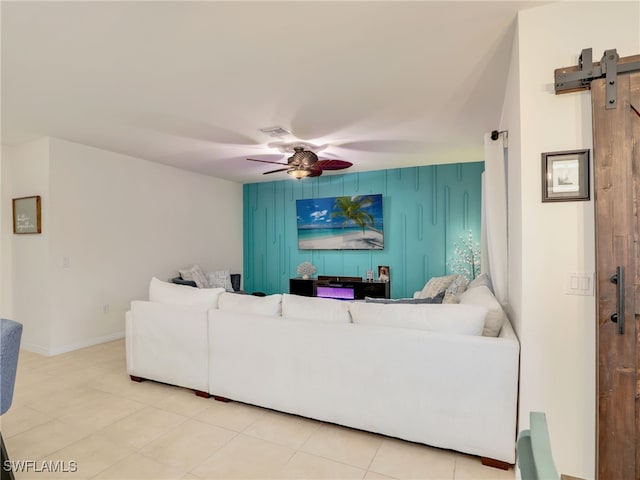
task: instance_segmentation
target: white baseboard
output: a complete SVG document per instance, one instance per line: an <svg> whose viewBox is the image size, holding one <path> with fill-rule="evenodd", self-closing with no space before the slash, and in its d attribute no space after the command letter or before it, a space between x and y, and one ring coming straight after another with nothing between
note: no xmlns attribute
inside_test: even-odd
<svg viewBox="0 0 640 480"><path fill-rule="evenodd" d="M21 344L21 348L30 352L31 352L46 356L52 356L100 344L123 338L125 337L125 331L121 331L111 334L92 338L54 348L50 348L39 345L26 342Z"/></svg>
<svg viewBox="0 0 640 480"><path fill-rule="evenodd" d="M21 350L25 350L30 352L35 353L46 356L50 355L47 348L40 345L30 343L26 342L21 342L20 347Z"/></svg>

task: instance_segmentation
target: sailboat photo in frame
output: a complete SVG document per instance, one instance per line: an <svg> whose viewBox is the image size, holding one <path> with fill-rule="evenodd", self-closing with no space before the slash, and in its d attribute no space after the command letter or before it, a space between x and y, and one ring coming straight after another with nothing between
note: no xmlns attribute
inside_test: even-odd
<svg viewBox="0 0 640 480"><path fill-rule="evenodd" d="M575 150L558 152L542 153L542 202L573 201L585 201L590 199L589 164L589 150Z"/></svg>

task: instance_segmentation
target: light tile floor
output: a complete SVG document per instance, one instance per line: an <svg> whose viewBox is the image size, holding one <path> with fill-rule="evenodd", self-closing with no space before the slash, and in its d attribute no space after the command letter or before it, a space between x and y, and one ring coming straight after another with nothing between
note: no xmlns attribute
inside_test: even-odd
<svg viewBox="0 0 640 480"><path fill-rule="evenodd" d="M501 480L514 478L514 470L504 471L482 466L478 458L290 415L234 402L224 403L197 397L190 390L151 382L133 383L126 374L124 339L52 357L21 351L13 405L1 419L2 431L12 462L24 461L22 469L15 474L17 479L191 479L443 479Z"/></svg>

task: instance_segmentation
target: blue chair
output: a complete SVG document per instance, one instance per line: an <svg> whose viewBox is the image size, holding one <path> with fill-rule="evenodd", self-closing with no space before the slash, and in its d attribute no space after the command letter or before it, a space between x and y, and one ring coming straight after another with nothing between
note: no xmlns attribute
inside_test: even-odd
<svg viewBox="0 0 640 480"><path fill-rule="evenodd" d="M560 480L560 477L556 469L552 454L545 413L540 412L530 412L530 430L524 430L519 434L517 443L518 461L518 465L520 469L522 480Z"/></svg>
<svg viewBox="0 0 640 480"><path fill-rule="evenodd" d="M23 327L21 323L6 319L0 319L0 415L3 415L10 407L12 403L16 375L20 344ZM9 479L13 480L14 476L12 471L5 468L5 460L9 459L1 432L0 433L0 439L1 459L0 468L2 480Z"/></svg>

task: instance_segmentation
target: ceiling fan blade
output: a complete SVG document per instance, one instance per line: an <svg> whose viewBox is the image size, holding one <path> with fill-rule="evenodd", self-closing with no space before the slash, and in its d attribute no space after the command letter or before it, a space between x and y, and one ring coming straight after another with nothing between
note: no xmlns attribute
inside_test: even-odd
<svg viewBox="0 0 640 480"><path fill-rule="evenodd" d="M283 168L270 171L264 172L263 175L279 172L290 170L290 167L286 167L288 168Z"/></svg>
<svg viewBox="0 0 640 480"><path fill-rule="evenodd" d="M266 160L261 160L257 159L247 158L246 160L257 162L266 163L276 164L283 165L288 165L288 163L279 162Z"/></svg>
<svg viewBox="0 0 640 480"><path fill-rule="evenodd" d="M322 170L320 169L315 168L315 164L313 167L308 169L309 173L310 171L309 175L306 176L308 177L314 177L321 176L322 174Z"/></svg>
<svg viewBox="0 0 640 480"><path fill-rule="evenodd" d="M313 168L317 169L326 170L339 170L348 168L354 165L350 162L341 160L333 159L329 159L325 160L320 160L313 164Z"/></svg>

